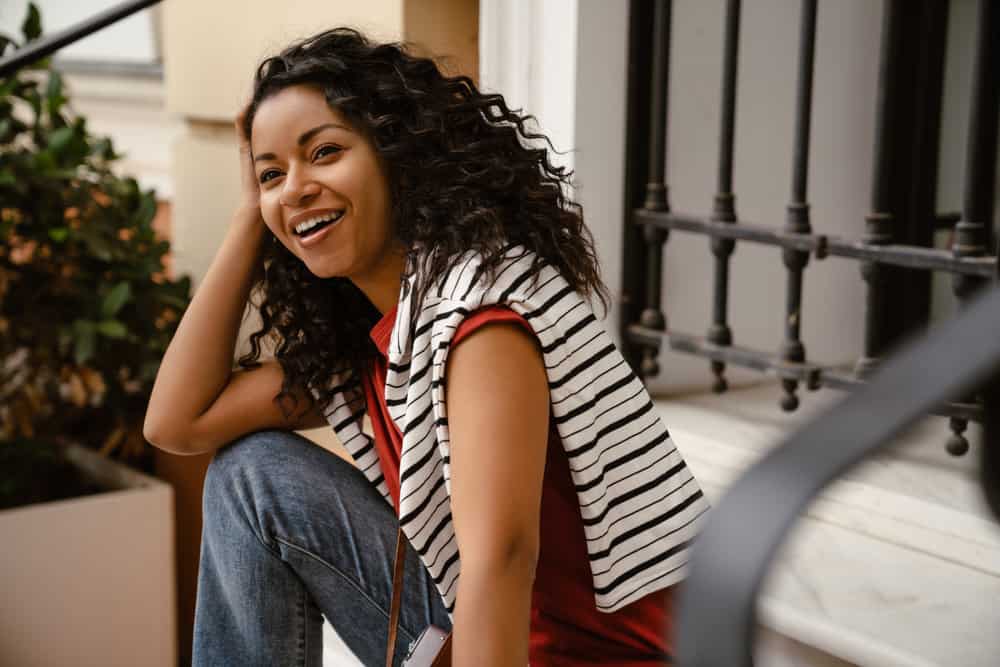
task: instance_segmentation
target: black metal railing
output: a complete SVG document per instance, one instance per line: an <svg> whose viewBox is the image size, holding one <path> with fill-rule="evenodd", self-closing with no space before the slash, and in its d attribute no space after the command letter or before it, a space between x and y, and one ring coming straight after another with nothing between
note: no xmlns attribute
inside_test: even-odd
<svg viewBox="0 0 1000 667"><path fill-rule="evenodd" d="M16 71L52 54L60 49L84 38L139 11L161 2L161 0L131 0L119 4L98 13L65 29L40 38L0 60L0 78L11 76Z"/></svg>
<svg viewBox="0 0 1000 667"><path fill-rule="evenodd" d="M930 408L956 396L982 389L985 400L985 437L981 465L984 492L993 514L1000 518L1000 398L1000 288L993 288L968 305L958 318L942 324L930 334L890 357L870 378L866 385L823 415L804 426L738 479L714 508L694 546L690 574L682 590L677 630L679 663L685 667L749 667L752 663L752 644L757 623L756 598L770 564L797 517L828 483L885 445Z"/></svg>
<svg viewBox="0 0 1000 667"><path fill-rule="evenodd" d="M665 180L672 2L633 0L630 50L627 209L622 336L630 362L645 379L657 375L660 345L710 360L714 391L725 392L727 363L777 375L783 385L782 409L798 408L798 386L860 389L890 347L929 322L931 271L952 273L955 293L961 302L997 275L997 258L987 249L995 247L992 228L1000 83L1000 6L988 0L980 2L967 148L964 207L960 215L935 212L947 0L886 0L883 13L878 94L875 103L876 132L870 207L860 239L839 238L812 228L807 192L814 61L818 0L802 0L791 187L784 226L755 224L739 219L732 180L741 0L728 0L725 14L717 186L710 215L672 212ZM851 371L809 360L801 333L803 302L802 281L811 257L819 261L832 255L857 260L867 287L863 353ZM780 247L786 276L783 338L773 352L736 345L728 320L729 259L738 241ZM705 336L669 329L662 302L661 274L664 246L672 230L709 236L714 263L713 314ZM963 435L968 420L982 421L982 398L969 394L930 409L950 418L949 452L962 455L969 447ZM933 233L950 223L955 239L950 249L933 248Z"/></svg>

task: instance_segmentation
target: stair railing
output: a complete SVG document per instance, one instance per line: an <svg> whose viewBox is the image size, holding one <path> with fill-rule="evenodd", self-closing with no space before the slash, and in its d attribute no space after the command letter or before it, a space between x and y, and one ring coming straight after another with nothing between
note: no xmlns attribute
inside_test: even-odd
<svg viewBox="0 0 1000 667"><path fill-rule="evenodd" d="M100 12L65 29L42 37L17 50L10 55L0 59L0 78L9 77L19 70L49 55L62 48L90 35L139 11L159 3L162 0L129 0Z"/></svg>

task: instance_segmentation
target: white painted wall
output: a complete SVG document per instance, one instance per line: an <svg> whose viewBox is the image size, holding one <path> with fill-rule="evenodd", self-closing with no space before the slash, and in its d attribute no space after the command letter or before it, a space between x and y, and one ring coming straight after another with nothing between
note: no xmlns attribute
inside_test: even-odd
<svg viewBox="0 0 1000 667"><path fill-rule="evenodd" d="M537 127L549 137L557 151L565 153L551 156L554 163L575 170L574 195L584 205L585 219L593 231L609 287L616 293L620 268L620 212L624 172L625 89L628 3L592 0L480 0L480 89L502 94L511 108L519 108L537 118ZM614 323L614 309L607 322Z"/></svg>
<svg viewBox="0 0 1000 667"><path fill-rule="evenodd" d="M612 295L612 301L605 325L618 344L618 325L622 268L622 218L625 178L625 146L628 28L628 3L581 0L578 21L577 82L575 138L577 189L578 200L584 208L584 220L593 233L603 275Z"/></svg>
<svg viewBox="0 0 1000 667"><path fill-rule="evenodd" d="M572 170L575 157L569 152L574 146L575 112L577 22L578 0L480 0L480 89L484 92L500 92L509 106L535 116L536 122L528 126L547 135L558 152L566 154L552 156L553 163Z"/></svg>
<svg viewBox="0 0 1000 667"><path fill-rule="evenodd" d="M167 113L164 103L164 88L162 80L153 78L118 77L79 73L65 74L65 82L70 94L74 110L87 118L89 130L96 135L112 137L116 151L124 156L115 168L118 173L135 177L143 189L154 188L158 199L168 201L173 198L173 182L170 165L171 158L170 145L184 130L181 120Z"/></svg>

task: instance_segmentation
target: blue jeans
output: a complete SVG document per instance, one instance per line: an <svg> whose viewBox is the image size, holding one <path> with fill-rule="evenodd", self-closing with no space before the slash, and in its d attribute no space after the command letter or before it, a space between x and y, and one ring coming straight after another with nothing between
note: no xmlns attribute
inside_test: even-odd
<svg viewBox="0 0 1000 667"><path fill-rule="evenodd" d="M270 430L252 433L218 450L209 466L204 484L203 526L193 641L193 665L321 666L322 660L322 624L324 615L364 665L384 665L398 520L392 509L359 470L337 456L293 432ZM430 623L449 630L452 626L440 595L412 547L407 546L404 586L396 650L396 665L404 658L407 646Z"/></svg>

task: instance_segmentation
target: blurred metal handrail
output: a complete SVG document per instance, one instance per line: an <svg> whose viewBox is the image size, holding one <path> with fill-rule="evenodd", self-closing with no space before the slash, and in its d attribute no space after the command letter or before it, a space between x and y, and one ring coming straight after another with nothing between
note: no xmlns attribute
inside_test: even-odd
<svg viewBox="0 0 1000 667"><path fill-rule="evenodd" d="M92 34L105 27L160 2L162 0L129 0L100 12L63 30L40 38L0 60L0 78L11 76L14 72L43 58L64 47Z"/></svg>
<svg viewBox="0 0 1000 667"><path fill-rule="evenodd" d="M885 361L868 385L800 429L751 468L730 487L708 519L693 548L690 576L682 587L678 623L678 659L683 667L750 667L756 620L756 597L771 562L797 517L827 484L877 450L936 405L987 385L986 414L987 439L997 436L996 391L1000 370L1000 287L990 287L965 307L958 317L932 329L927 336L907 344ZM1000 517L1000 494L997 489L1000 454L991 451L996 443L985 443L983 449L983 482L992 511Z"/></svg>

